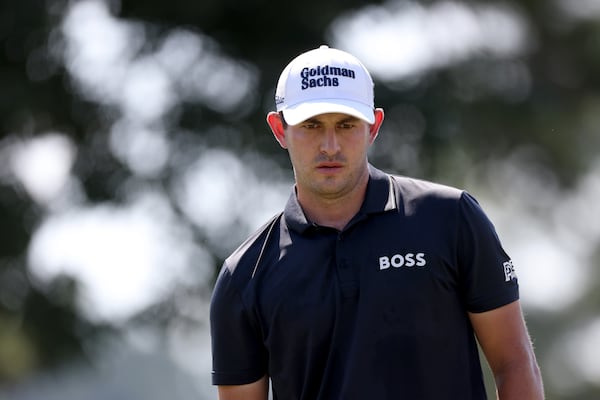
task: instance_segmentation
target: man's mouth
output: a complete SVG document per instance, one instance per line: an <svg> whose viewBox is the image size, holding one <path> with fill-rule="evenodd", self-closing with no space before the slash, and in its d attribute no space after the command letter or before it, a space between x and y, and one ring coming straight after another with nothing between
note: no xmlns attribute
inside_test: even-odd
<svg viewBox="0 0 600 400"><path fill-rule="evenodd" d="M323 172L334 172L339 170L343 168L343 164L336 162L322 162L317 165L317 169Z"/></svg>

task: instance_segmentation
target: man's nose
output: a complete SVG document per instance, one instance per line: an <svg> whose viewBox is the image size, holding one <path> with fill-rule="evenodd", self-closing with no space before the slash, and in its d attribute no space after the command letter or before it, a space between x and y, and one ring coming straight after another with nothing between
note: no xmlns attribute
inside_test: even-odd
<svg viewBox="0 0 600 400"><path fill-rule="evenodd" d="M336 131L334 127L329 128L325 131L321 145L321 152L328 155L332 155L337 154L340 150L339 142L338 140Z"/></svg>

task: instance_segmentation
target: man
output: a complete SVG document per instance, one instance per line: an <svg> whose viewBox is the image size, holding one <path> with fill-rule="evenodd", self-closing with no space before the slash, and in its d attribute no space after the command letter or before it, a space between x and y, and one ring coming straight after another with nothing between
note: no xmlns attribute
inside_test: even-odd
<svg viewBox="0 0 600 400"><path fill-rule="evenodd" d="M266 119L277 141L289 154L295 177L295 188L283 212L256 232L225 261L214 290L211 306L211 331L213 351L213 383L218 386L219 400L267 400L270 382L275 400L431 399L486 399L476 338L494 374L499 399L535 400L544 398L540 374L518 300L518 285L512 262L502 248L491 223L472 196L460 190L428 182L385 174L368 163L367 151L376 138L384 118L384 110L374 107L373 82L366 68L349 53L324 46L297 56L282 72L276 90L277 112L270 112Z"/></svg>

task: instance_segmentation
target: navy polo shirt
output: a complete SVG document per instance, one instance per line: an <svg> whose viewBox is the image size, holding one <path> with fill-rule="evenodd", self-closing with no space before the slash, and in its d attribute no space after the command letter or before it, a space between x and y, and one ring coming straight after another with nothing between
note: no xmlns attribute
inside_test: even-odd
<svg viewBox="0 0 600 400"><path fill-rule="evenodd" d="M316 225L307 220L293 192L282 215L275 217L240 246L224 263L213 293L210 316L213 357L213 385L231 385L251 383L268 373L270 379L275 400L429 399L486 399L477 345L467 312L484 312L518 300L518 286L512 263L502 247L492 224L474 199L464 191L429 182L386 174L369 165L370 175L364 202L359 212L342 231Z"/></svg>

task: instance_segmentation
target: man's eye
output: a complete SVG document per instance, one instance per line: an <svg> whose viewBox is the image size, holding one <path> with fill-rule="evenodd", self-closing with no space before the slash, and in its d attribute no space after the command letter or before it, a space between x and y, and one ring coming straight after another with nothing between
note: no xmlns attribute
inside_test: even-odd
<svg viewBox="0 0 600 400"><path fill-rule="evenodd" d="M314 129L318 128L318 124L314 123L307 123L302 126L306 129Z"/></svg>
<svg viewBox="0 0 600 400"><path fill-rule="evenodd" d="M343 123L345 124L340 124L339 127L341 129L351 129L355 126L353 124L349 123Z"/></svg>

